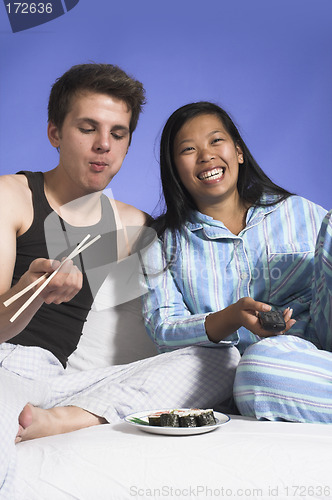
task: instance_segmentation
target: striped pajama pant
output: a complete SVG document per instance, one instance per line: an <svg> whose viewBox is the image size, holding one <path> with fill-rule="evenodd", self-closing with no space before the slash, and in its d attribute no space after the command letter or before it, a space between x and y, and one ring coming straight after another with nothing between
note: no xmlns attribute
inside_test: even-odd
<svg viewBox="0 0 332 500"><path fill-rule="evenodd" d="M238 366L234 386L234 396L238 409L242 415L255 417L262 420L280 420L300 422L332 423L332 210L324 218L318 237L315 254L314 266L313 293L310 312L317 336L322 349L318 349L310 342L290 334L267 338L247 348Z"/></svg>
<svg viewBox="0 0 332 500"><path fill-rule="evenodd" d="M0 500L15 500L15 476L16 446L14 442L18 429L18 417L24 406L28 403L47 409L57 406L77 406L103 417L110 423L118 422L125 416L133 412L158 408L189 407L213 407L226 400L231 398L235 373L240 357L238 350L234 347L225 348L189 347L125 365L120 365L68 374L59 362L49 351L36 347L23 347L5 343L0 346Z"/></svg>

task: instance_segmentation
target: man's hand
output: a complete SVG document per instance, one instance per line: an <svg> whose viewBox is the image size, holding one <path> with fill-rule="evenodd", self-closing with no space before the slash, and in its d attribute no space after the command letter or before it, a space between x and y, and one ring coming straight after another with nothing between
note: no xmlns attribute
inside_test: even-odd
<svg viewBox="0 0 332 500"><path fill-rule="evenodd" d="M70 259L64 264L56 275L52 278L50 282L40 294L40 296L46 304L58 304L70 301L79 291L82 287L83 279L82 274ZM40 258L32 262L27 273L27 277L30 282L34 281L44 274L46 273L51 274L61 265L59 261ZM37 284L36 289L39 288Z"/></svg>

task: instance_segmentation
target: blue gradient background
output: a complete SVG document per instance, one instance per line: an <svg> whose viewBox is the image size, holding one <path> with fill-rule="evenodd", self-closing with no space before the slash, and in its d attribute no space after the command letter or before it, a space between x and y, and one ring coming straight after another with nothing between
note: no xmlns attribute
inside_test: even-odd
<svg viewBox="0 0 332 500"><path fill-rule="evenodd" d="M275 182L328 208L331 208L332 179L331 170L332 144L332 0L207 0L203 1L169 0L163 2L144 0L128 0L124 2L109 0L80 0L76 6L64 15L46 24L18 33L12 34L4 5L0 5L0 174L13 173L21 169L48 170L56 166L58 153L50 146L46 135L48 94L55 79L74 64L93 61L118 64L145 84L148 101L122 169L111 185L115 197L151 213L156 211L160 193L158 157L158 145L161 129L169 114L185 103L196 100L213 100L230 112L255 158Z"/></svg>

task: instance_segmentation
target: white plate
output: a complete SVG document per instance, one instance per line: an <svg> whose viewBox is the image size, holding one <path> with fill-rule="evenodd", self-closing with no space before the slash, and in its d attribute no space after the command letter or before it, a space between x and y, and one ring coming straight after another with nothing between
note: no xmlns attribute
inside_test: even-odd
<svg viewBox="0 0 332 500"><path fill-rule="evenodd" d="M141 430L149 433L158 434L178 436L182 435L192 435L210 432L218 428L225 423L229 422L230 418L228 415L214 411L214 415L216 420L216 424L197 427L186 428L184 427L162 427L146 425L137 423L133 421L134 418L138 418L148 423L148 416L160 412L165 411L169 411L169 409L159 409L155 410L152 410L137 412L128 416L124 418L125 422L136 427ZM187 408L185 409L178 409L181 410L188 410Z"/></svg>

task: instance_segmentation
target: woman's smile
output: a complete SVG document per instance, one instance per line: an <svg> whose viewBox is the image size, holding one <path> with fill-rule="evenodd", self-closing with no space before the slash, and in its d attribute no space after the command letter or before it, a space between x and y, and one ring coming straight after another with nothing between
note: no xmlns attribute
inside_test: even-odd
<svg viewBox="0 0 332 500"><path fill-rule="evenodd" d="M224 177L225 169L226 168L218 167L212 167L212 168L208 170L204 170L203 172L199 173L197 177L202 181L206 183L210 183L219 181Z"/></svg>

